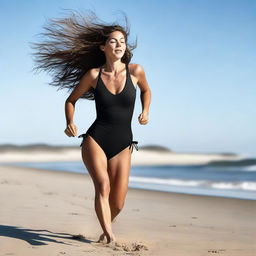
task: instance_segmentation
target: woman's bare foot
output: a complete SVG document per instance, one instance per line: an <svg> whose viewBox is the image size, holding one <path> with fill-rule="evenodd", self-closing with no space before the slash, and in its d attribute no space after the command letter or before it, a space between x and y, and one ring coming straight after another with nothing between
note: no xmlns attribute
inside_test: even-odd
<svg viewBox="0 0 256 256"><path fill-rule="evenodd" d="M116 240L115 236L114 235L114 234L111 235L107 234L107 235L104 233L102 233L99 238L98 241L98 242L102 243L105 241L105 237L107 241L106 243L108 244L112 243L110 244L115 244Z"/></svg>
<svg viewBox="0 0 256 256"><path fill-rule="evenodd" d="M106 236L105 233L102 233L99 238L98 241L99 242L101 243L104 242Z"/></svg>
<svg viewBox="0 0 256 256"><path fill-rule="evenodd" d="M115 245L116 241L116 239L113 233L111 235L107 234L106 236L107 240L107 244Z"/></svg>

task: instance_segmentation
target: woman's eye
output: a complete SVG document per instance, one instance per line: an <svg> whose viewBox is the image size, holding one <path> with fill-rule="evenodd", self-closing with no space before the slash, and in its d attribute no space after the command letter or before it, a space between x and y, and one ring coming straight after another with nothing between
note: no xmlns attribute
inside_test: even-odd
<svg viewBox="0 0 256 256"><path fill-rule="evenodd" d="M110 41L110 43L116 43L116 41ZM124 43L126 42L122 42L120 43Z"/></svg>

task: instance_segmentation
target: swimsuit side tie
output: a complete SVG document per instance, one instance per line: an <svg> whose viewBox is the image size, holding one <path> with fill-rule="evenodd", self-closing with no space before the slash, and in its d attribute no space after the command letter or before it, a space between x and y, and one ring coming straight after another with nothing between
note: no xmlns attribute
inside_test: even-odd
<svg viewBox="0 0 256 256"><path fill-rule="evenodd" d="M139 141L132 141L129 147L129 150L132 146L132 149L131 154L133 151L134 146L135 148L138 152L138 144L137 146L138 142Z"/></svg>

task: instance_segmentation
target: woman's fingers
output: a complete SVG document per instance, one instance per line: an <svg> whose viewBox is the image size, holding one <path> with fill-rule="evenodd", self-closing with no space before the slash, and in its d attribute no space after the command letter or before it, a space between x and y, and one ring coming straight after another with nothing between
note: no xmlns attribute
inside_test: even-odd
<svg viewBox="0 0 256 256"><path fill-rule="evenodd" d="M73 124L69 124L65 130L64 131L66 135L70 137L73 136L73 137L77 135L77 127Z"/></svg>
<svg viewBox="0 0 256 256"><path fill-rule="evenodd" d="M73 124L69 124L68 127L70 131L73 136L76 136L77 132L77 129L75 125Z"/></svg>
<svg viewBox="0 0 256 256"><path fill-rule="evenodd" d="M144 115L141 113L138 118L139 123L142 124L147 124L148 122L148 116L146 115Z"/></svg>
<svg viewBox="0 0 256 256"><path fill-rule="evenodd" d="M149 122L147 121L142 121L139 123L143 124L147 124Z"/></svg>
<svg viewBox="0 0 256 256"><path fill-rule="evenodd" d="M70 137L72 136L71 132L66 128L64 131L65 134Z"/></svg>
<svg viewBox="0 0 256 256"><path fill-rule="evenodd" d="M139 121L142 121L143 119L143 115L141 113L139 116Z"/></svg>

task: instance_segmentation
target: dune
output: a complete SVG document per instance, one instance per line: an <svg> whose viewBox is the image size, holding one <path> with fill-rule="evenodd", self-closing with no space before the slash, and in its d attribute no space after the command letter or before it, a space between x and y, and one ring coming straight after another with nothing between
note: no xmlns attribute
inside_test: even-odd
<svg viewBox="0 0 256 256"><path fill-rule="evenodd" d="M245 159L248 156L231 153L188 153L180 153L169 150L166 147L156 146L140 147L137 152L134 148L132 155L132 164L135 165L200 165L209 163L213 161L237 161ZM4 145L0 146L0 163L15 162L40 162L63 161L81 161L81 148L78 146L52 146L41 144L37 145L16 146L14 145Z"/></svg>

